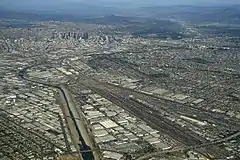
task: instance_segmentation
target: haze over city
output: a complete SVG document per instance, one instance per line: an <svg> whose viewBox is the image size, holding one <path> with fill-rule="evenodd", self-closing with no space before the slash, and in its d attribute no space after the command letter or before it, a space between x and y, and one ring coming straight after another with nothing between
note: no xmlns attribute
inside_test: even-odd
<svg viewBox="0 0 240 160"><path fill-rule="evenodd" d="M217 160L240 160L240 155L240 14L240 0L134 0L0 0L0 160Z"/></svg>

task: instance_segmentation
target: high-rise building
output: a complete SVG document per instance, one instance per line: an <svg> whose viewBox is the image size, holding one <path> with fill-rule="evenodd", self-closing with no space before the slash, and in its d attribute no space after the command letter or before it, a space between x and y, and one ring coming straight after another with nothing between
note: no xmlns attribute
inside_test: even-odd
<svg viewBox="0 0 240 160"><path fill-rule="evenodd" d="M77 38L78 40L81 39L81 36L79 32L77 35Z"/></svg>
<svg viewBox="0 0 240 160"><path fill-rule="evenodd" d="M89 38L88 32L84 32L83 35L83 39L86 40Z"/></svg>
<svg viewBox="0 0 240 160"><path fill-rule="evenodd" d="M77 37L77 36L76 32L74 32L73 37L75 40Z"/></svg>
<svg viewBox="0 0 240 160"><path fill-rule="evenodd" d="M66 37L66 33L63 33L63 34L62 38L65 39Z"/></svg>

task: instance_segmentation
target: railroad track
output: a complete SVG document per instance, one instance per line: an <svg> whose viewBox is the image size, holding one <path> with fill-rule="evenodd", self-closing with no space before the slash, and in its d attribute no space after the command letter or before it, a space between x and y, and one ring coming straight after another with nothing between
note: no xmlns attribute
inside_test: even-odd
<svg viewBox="0 0 240 160"><path fill-rule="evenodd" d="M160 151L160 153L169 153L179 151L183 151L192 149L204 155L208 158L211 159L211 157L207 154L209 153L215 157L220 157L225 154L225 150L222 149L216 146L228 140L228 139L216 141L217 142L210 142L205 139L206 138L201 137L192 131L186 128L179 126L176 124L170 122L163 117L161 115L158 111L151 108L135 101L131 99L127 96L128 97L124 97L120 94L122 93L114 92L113 90L105 88L106 89L95 87L91 84L88 85L84 84L90 89L116 104L137 117L145 121L148 125L157 130L168 135L179 142L180 142L185 145L191 147L186 147L168 151ZM203 148L207 148L207 152L205 149Z"/></svg>

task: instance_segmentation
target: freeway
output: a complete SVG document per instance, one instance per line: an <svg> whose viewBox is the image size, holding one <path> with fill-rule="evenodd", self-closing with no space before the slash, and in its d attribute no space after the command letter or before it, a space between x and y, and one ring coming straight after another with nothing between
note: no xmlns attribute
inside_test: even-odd
<svg viewBox="0 0 240 160"><path fill-rule="evenodd" d="M194 146L190 146L185 148L175 148L170 150L160 151L148 154L140 157L135 160L144 160L149 159L153 157L169 153L178 152L180 152L190 150L197 150L195 149L200 148L214 145L221 144L228 141L233 139L239 136L240 136L240 131L238 132L233 134L229 136L222 139L218 140L208 143Z"/></svg>
<svg viewBox="0 0 240 160"><path fill-rule="evenodd" d="M99 160L99 158L96 151L92 151L93 145L91 140L87 133L86 129L84 125L84 121L79 114L78 110L73 102L70 92L67 90L66 86L62 86L54 85L39 81L30 79L26 77L26 73L28 69L37 65L34 65L26 67L19 71L18 76L22 79L32 83L40 84L45 86L57 89L60 91L61 100L63 101L63 106L68 109L64 110L67 114L67 117L65 114L65 116L68 121L68 125L70 124L69 128L72 135L71 135L74 142L76 144L75 147L79 149L78 153L82 156L80 158L84 160L91 160L96 159L94 160ZM78 145L80 146L76 146L76 145Z"/></svg>

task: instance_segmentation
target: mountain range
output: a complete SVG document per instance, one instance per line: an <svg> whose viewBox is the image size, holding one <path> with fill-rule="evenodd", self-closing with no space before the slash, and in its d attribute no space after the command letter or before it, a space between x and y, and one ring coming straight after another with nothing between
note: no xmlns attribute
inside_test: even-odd
<svg viewBox="0 0 240 160"><path fill-rule="evenodd" d="M209 21L229 23L240 23L240 4L234 5L225 5L227 4L240 3L240 0L208 0L208 5L183 5L184 3L191 4L189 0L183 0L181 5L173 5L165 6L168 4L177 4L178 0L168 0L172 3L167 3L160 0L150 0L146 1L134 0L40 0L0 0L0 18L21 18L21 15L28 16L28 14L32 14L30 17L37 19L41 19L41 16L44 20L53 19L62 20L60 19L68 20L77 19L80 17L98 17L115 14L115 15L134 16L139 16L159 18L163 18L165 17L191 21ZM194 0L195 3L198 2L198 4L206 4L202 2L207 2L207 0ZM149 5L144 5L144 3L149 3ZM216 1L219 2L215 5L211 5L216 3Z"/></svg>

